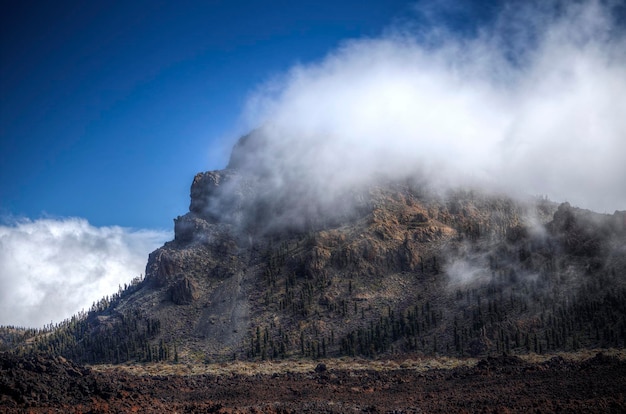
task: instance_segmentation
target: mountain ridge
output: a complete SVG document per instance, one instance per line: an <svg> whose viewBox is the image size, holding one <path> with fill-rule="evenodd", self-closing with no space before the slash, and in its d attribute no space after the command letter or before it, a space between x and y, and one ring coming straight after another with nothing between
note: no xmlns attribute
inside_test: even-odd
<svg viewBox="0 0 626 414"><path fill-rule="evenodd" d="M601 214L538 198L522 200L491 192L463 189L436 190L413 178L381 178L319 202L307 198L309 190L294 188L293 181L277 188L266 168L244 163L248 152L259 143L249 136L238 142L227 169L196 174L191 185L189 212L174 219L175 238L149 255L145 278L50 333L29 339L30 347L53 352L83 362L119 362L131 360L185 360L196 361L354 355L373 357L392 353L412 353L480 356L496 352L518 353L569 350L601 345L623 347L626 341L626 299L626 212Z"/></svg>

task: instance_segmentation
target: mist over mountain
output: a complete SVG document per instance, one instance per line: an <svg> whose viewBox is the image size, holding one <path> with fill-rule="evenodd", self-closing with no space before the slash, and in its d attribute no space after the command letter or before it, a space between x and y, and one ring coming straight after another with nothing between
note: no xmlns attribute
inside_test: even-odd
<svg viewBox="0 0 626 414"><path fill-rule="evenodd" d="M507 6L492 22L469 36L440 28L429 30L410 22L394 25L381 37L347 41L320 61L297 66L259 88L249 99L246 117L250 128L256 128L249 150L236 156L230 165L260 176L268 192L296 191L307 192L305 204L327 202L378 177L416 179L438 188L473 186L515 195L544 195L582 207L609 213L626 207L626 168L621 156L625 151L626 122L621 114L626 113L626 45L623 27L619 23L618 5L610 2L586 1L582 2L532 2ZM437 19L437 9L417 10L431 19Z"/></svg>
<svg viewBox="0 0 626 414"><path fill-rule="evenodd" d="M384 37L347 42L320 62L298 67L260 89L249 101L250 133L237 140L226 169L197 173L191 185L189 211L174 220L175 238L150 254L143 280L139 279L49 333L32 347L88 362L176 360L199 361L357 355L371 357L402 354L477 356L498 353L534 353L626 346L626 195L623 190L626 167L623 163L626 103L626 43L612 13L613 3L592 2L508 7L492 24L467 38L446 31L422 32L410 24L396 25ZM14 344L42 333L5 334Z"/></svg>
<svg viewBox="0 0 626 414"><path fill-rule="evenodd" d="M197 362L232 359L261 360L293 357L376 356L403 354L477 356L499 353L540 353L600 347L623 347L626 343L626 211L602 214L541 198L518 199L502 194L468 188L429 189L406 179L376 179L338 197L307 204L308 189L278 192L264 180L263 173L237 169L239 157L254 156L264 139L254 134L241 139L227 169L196 174L191 187L190 212L175 219L175 238L150 254L144 279L138 278L115 294L102 299L89 310L45 332L0 330L1 346L50 352L88 363L167 360ZM34 336L38 339L27 346L24 341Z"/></svg>

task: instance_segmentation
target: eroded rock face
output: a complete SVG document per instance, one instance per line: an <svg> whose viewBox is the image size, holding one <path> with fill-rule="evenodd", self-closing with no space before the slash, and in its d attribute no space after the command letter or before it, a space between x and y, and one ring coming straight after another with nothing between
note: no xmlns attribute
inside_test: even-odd
<svg viewBox="0 0 626 414"><path fill-rule="evenodd" d="M200 295L198 289L197 283L185 276L179 276L179 280L173 284L171 286L169 290L171 296L171 300L178 305L186 305L190 304L199 298Z"/></svg>
<svg viewBox="0 0 626 414"><path fill-rule="evenodd" d="M574 254L585 259L622 242L612 238L626 227L625 214L591 215L565 204L558 208L547 201L535 206L505 197L462 190L431 194L409 182L371 182L361 188L330 195L317 201L303 183L278 181L262 170L234 169L249 164L255 142L244 140L237 146L227 170L198 173L192 182L190 212L175 219L175 239L152 253L146 266L146 290L134 295L121 308L138 308L161 323L161 338L167 343L177 342L189 352L254 358L263 355L255 333L257 328L266 329L273 344L272 354L305 352L296 344L322 339L329 354L357 352L342 345L385 318L392 312L404 318L423 318L419 340L409 336L397 340L397 347L425 351L460 348L471 355L481 355L499 348L497 329L474 333L461 343L452 333L457 321L467 317L467 306L485 306L471 298L491 295L491 285L483 289L483 282L497 278L501 291L507 292L505 284L522 280L521 287L534 288L522 278L553 265L553 255ZM619 270L626 267L618 252L608 265ZM462 294L470 283L479 293ZM516 317L528 318L521 306ZM526 223L526 215L532 215L534 224ZM587 269L596 269L590 260ZM375 345L363 347L365 353Z"/></svg>
<svg viewBox="0 0 626 414"><path fill-rule="evenodd" d="M191 186L191 203L189 209L191 212L201 215L205 213L209 207L211 199L223 183L228 180L228 175L220 171L211 171L209 172L203 172L196 174Z"/></svg>
<svg viewBox="0 0 626 414"><path fill-rule="evenodd" d="M180 265L175 258L171 257L167 252L162 249L158 249L150 254L146 268L146 280L158 287L167 286L172 279L180 272Z"/></svg>
<svg viewBox="0 0 626 414"><path fill-rule="evenodd" d="M212 240L211 234L212 230L211 224L196 214L197 213L190 213L177 217L174 221L175 241L183 243L190 243L196 241L202 243L210 243Z"/></svg>
<svg viewBox="0 0 626 414"><path fill-rule="evenodd" d="M236 224L242 217L242 212L254 206L254 184L250 183L251 177L245 177L233 170L211 171L197 174L194 178L190 193L191 199L190 212L209 223L217 223Z"/></svg>

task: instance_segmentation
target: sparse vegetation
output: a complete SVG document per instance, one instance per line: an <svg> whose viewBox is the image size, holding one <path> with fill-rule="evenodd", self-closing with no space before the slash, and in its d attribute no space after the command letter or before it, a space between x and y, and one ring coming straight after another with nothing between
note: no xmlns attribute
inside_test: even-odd
<svg viewBox="0 0 626 414"><path fill-rule="evenodd" d="M273 361L298 358L315 360L341 356L375 358L412 354L426 356L479 357L504 353L519 355L569 352L598 347L626 347L626 258L615 250L626 237L624 228L611 224L621 216L598 215L541 199L527 205L507 198L460 191L441 198L419 196L408 187L372 188L371 210L338 226L267 234L241 246L229 227L215 227L211 242L175 241L151 255L147 279L137 278L110 298L103 298L88 311L60 324L37 331L3 327L2 346L24 352L45 352L89 363L156 362ZM188 301L173 304L170 286L184 279L195 288ZM237 307L245 302L247 309L236 318Z"/></svg>

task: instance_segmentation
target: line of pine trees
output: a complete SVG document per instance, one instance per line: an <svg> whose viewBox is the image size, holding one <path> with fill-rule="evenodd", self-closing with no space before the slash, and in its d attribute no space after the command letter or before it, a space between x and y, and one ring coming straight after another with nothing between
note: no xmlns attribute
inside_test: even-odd
<svg viewBox="0 0 626 414"><path fill-rule="evenodd" d="M138 310L121 313L110 312L121 300L139 290L144 280L142 276L133 279L130 283L120 287L117 293L103 298L92 305L88 312L83 311L57 324L52 323L40 329L14 330L21 333L21 337L12 349L19 353L34 353L41 352L54 356L62 356L83 363L121 363L127 361L144 361L151 362L167 360L178 360L177 349L161 340L155 344L155 339L161 332L160 320L148 317ZM7 331L7 327L2 328Z"/></svg>

